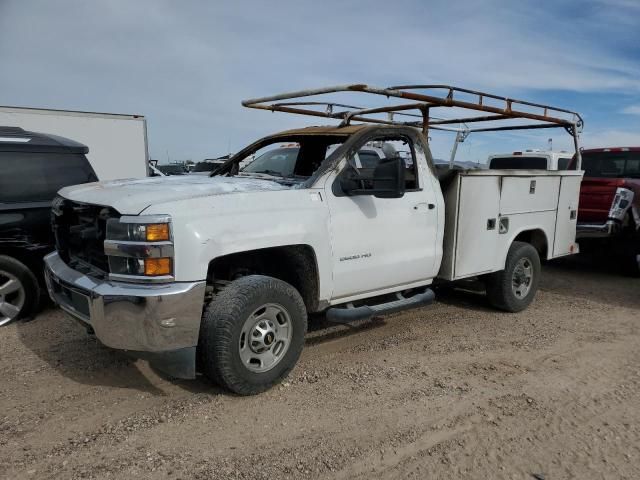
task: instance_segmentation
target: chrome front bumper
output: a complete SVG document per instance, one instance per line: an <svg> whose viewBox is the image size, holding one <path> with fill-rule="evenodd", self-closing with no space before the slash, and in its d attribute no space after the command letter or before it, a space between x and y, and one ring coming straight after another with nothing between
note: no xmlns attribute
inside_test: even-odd
<svg viewBox="0 0 640 480"><path fill-rule="evenodd" d="M49 294L54 302L69 314L93 329L97 338L105 345L112 348L144 353L143 357L152 360L153 354L178 352L187 349L194 354L198 340L206 282L176 282L164 284L135 284L96 279L73 270L55 252L45 256L45 277Z"/></svg>

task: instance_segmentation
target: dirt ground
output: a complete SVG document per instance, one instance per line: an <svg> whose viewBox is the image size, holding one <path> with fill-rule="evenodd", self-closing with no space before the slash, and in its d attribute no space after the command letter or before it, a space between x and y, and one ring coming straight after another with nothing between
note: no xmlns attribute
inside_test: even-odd
<svg viewBox="0 0 640 480"><path fill-rule="evenodd" d="M640 282L576 259L545 265L541 292L532 306L522 314L502 314L489 309L481 296L462 292L440 292L436 305L347 328L315 323L300 362L287 381L266 394L245 398L235 397L204 381L172 381L153 371L144 361L135 361L99 345L59 311L49 309L33 321L9 326L0 331L0 478L89 478L260 479L309 478L364 479L374 478L565 479L640 479Z"/></svg>

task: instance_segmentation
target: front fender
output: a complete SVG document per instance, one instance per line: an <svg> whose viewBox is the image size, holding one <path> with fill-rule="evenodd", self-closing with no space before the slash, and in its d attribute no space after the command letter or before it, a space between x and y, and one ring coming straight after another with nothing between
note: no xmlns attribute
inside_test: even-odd
<svg viewBox="0 0 640 480"><path fill-rule="evenodd" d="M219 257L246 251L297 244L309 245L313 249L317 259L320 284L320 298L327 298L331 290L331 259L330 240L328 231L329 215L326 203L318 191L311 189L292 189L279 191L255 192L230 194L172 203L170 209L160 206L150 209L169 213L172 217L174 231L175 253L174 269L176 281L198 281L206 278L209 263Z"/></svg>

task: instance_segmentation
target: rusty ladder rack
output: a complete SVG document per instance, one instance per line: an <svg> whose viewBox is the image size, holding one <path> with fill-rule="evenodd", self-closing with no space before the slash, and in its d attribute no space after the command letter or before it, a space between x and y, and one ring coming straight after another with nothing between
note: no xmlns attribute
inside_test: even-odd
<svg viewBox="0 0 640 480"><path fill-rule="evenodd" d="M448 85L433 84L429 85L407 85L379 88L363 84L349 84L316 89L302 90L259 98L244 100L241 105L250 108L342 120L340 125L347 125L352 121L379 124L412 126L420 128L426 136L431 129L459 132L485 132L511 130L554 128L563 128L573 137L579 166L581 162L578 138L583 126L583 119L578 113L565 109ZM410 102L366 108L343 103L320 100L307 101L301 99L345 92L362 93L396 99L408 100ZM468 111L482 112L482 115L468 116L457 118L439 118L430 116L432 109L454 107ZM466 125L472 123L502 121L515 119L533 120L537 123L516 124L471 128ZM371 116L387 113L387 118L376 118ZM465 125L464 129L448 126L456 124ZM415 118L407 121L399 121L398 117ZM419 113L407 113L413 110Z"/></svg>

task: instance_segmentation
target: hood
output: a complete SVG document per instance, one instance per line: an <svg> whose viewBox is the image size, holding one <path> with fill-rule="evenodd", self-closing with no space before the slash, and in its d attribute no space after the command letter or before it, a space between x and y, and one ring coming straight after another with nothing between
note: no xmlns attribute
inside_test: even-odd
<svg viewBox="0 0 640 480"><path fill-rule="evenodd" d="M182 175L180 176L152 177L141 179L131 179L91 183L68 187L60 190L59 194L65 198L79 202L112 207L122 214L138 215L149 206L163 203L200 197L257 191L270 191L285 190L291 188L273 181L249 178L233 177L213 177L194 175Z"/></svg>

